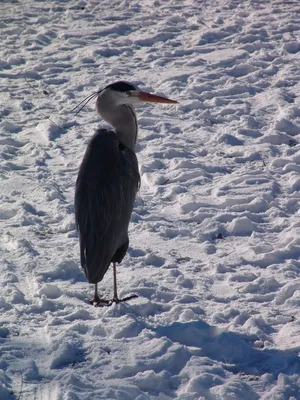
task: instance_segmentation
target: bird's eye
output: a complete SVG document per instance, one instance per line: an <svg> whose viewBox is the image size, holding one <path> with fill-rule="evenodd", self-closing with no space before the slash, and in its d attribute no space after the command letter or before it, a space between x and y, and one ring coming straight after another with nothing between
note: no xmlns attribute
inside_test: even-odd
<svg viewBox="0 0 300 400"><path fill-rule="evenodd" d="M128 91L125 93L129 96L131 96L131 92L129 91Z"/></svg>

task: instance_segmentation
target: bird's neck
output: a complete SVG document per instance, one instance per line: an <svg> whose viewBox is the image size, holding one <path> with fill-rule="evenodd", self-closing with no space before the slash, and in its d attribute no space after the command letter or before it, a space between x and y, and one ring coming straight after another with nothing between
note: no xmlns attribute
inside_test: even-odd
<svg viewBox="0 0 300 400"><path fill-rule="evenodd" d="M134 152L137 138L138 129L136 117L134 109L131 105L118 105L108 96L108 92L104 91L97 99L96 104L96 108L99 115L114 128L119 140L124 146Z"/></svg>
<svg viewBox="0 0 300 400"><path fill-rule="evenodd" d="M137 138L138 130L137 122L135 112L132 106L128 105L122 105L115 108L114 119L112 124L118 137L118 140L127 148L132 151L135 151L135 147Z"/></svg>

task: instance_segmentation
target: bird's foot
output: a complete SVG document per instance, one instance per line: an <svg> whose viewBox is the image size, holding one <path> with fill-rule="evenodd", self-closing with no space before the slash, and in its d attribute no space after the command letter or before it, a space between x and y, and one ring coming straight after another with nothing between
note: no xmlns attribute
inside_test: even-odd
<svg viewBox="0 0 300 400"><path fill-rule="evenodd" d="M101 299L97 294L93 299L89 300L89 303L94 306L97 307L102 307L111 305L111 300Z"/></svg>
<svg viewBox="0 0 300 400"><path fill-rule="evenodd" d="M135 295L131 295L121 299L117 298L119 297L114 297L111 302L111 304L114 303L119 304L117 303L128 301L135 298L138 298L138 295L134 294Z"/></svg>
<svg viewBox="0 0 300 400"><path fill-rule="evenodd" d="M110 306L114 303L119 304L117 303L128 301L135 298L138 298L138 295L134 294L121 299L120 299L117 297L115 297L111 300L102 299L98 296L94 296L94 298L90 300L89 299L89 303L95 307L101 307Z"/></svg>

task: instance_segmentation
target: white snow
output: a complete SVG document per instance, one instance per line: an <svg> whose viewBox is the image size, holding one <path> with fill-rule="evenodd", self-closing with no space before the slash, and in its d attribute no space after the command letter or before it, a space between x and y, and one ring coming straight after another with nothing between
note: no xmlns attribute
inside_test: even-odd
<svg viewBox="0 0 300 400"><path fill-rule="evenodd" d="M189 0L81 0L17 1L1 2L0 97L0 399L45 400L166 400L170 399L189 400L293 400L300 398L300 224L299 220L300 184L300 16L298 0L221 0L211 1ZM75 117L70 111L88 94L118 80L131 81L143 89L181 101L178 106L146 105L137 108L139 131L137 148L142 184L135 205L130 228L130 248L118 271L120 295L138 294L138 299L105 308L94 308L87 303L93 292L80 266L78 239L75 227L73 201L75 180L86 146L96 127L106 125L97 117L92 102ZM110 269L98 287L105 298L112 295L112 273Z"/></svg>

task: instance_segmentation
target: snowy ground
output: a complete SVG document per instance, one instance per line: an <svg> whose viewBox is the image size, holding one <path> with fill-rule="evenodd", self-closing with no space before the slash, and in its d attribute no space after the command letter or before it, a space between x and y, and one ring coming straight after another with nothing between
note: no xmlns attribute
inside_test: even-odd
<svg viewBox="0 0 300 400"><path fill-rule="evenodd" d="M0 309L0 400L107 400L152 399L209 400L300 399L300 211L300 3L296 0L215 0L135 0L47 0L1 1L0 216ZM88 141L96 127L103 125L91 104L75 117L69 111L88 94L120 79L132 81L142 88L181 101L178 106L144 106L137 109L140 130L137 150L142 180L130 227L131 246L118 272L121 295L138 293L139 299L107 308L94 308L86 303L93 291L80 268L78 240L74 223L73 200L76 175ZM102 294L109 297L112 293L112 274L110 270L99 286Z"/></svg>

